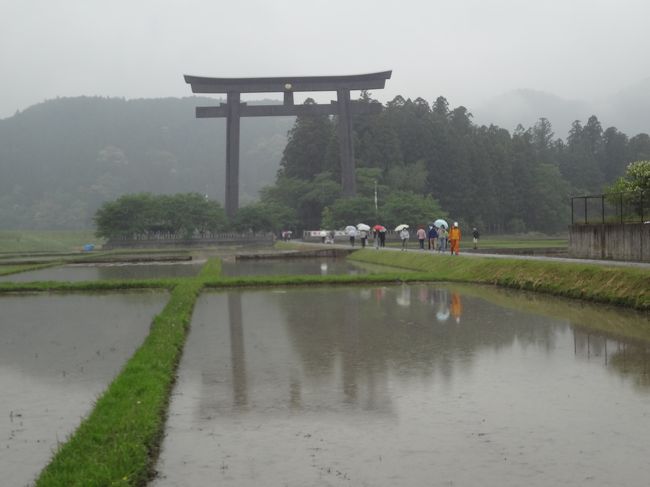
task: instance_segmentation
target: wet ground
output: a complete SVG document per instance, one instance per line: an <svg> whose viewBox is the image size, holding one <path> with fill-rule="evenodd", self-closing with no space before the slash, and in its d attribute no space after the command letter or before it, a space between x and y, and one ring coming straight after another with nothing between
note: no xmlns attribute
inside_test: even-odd
<svg viewBox="0 0 650 487"><path fill-rule="evenodd" d="M646 485L650 474L650 347L582 331L583 324L595 320L648 328L648 315L519 293L469 286L407 285L383 287L325 288L206 293L199 298L172 399L166 435L162 448L155 486L219 485L224 486L416 486L449 485L469 486Z"/></svg>
<svg viewBox="0 0 650 487"><path fill-rule="evenodd" d="M0 486L24 486L31 482L48 462L58 443L64 442L79 424L82 417L91 410L97 397L101 394L147 335L153 316L161 310L168 298L167 293L134 293L91 295L46 295L0 296L0 470L2 476Z"/></svg>

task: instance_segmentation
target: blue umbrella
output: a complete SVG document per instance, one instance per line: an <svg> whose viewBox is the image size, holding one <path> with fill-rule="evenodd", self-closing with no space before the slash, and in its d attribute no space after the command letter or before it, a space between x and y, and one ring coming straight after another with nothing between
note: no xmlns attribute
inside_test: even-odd
<svg viewBox="0 0 650 487"><path fill-rule="evenodd" d="M441 219L436 219L433 224L437 228L443 227L446 229L448 229L448 224L445 220Z"/></svg>

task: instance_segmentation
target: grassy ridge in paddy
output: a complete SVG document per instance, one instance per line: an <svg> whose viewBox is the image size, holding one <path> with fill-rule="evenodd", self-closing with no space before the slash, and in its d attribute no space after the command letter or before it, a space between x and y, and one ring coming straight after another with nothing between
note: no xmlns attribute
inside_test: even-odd
<svg viewBox="0 0 650 487"><path fill-rule="evenodd" d="M379 252L375 250L360 250L347 257L352 260L414 270L431 274L436 280L443 281L484 283L597 302L621 305L643 310L650 310L650 272L645 269L618 267L610 267L588 264L533 260L482 258L478 257L466 258L410 252Z"/></svg>

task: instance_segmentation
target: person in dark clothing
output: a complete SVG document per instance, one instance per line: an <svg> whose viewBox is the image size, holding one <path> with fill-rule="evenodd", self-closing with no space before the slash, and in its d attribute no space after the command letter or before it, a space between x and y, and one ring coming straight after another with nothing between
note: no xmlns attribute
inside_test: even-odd
<svg viewBox="0 0 650 487"><path fill-rule="evenodd" d="M429 250L436 250L436 241L438 238L438 233L436 227L432 224L429 228L428 236L429 244Z"/></svg>
<svg viewBox="0 0 650 487"><path fill-rule="evenodd" d="M474 227L473 230L473 248L476 249L478 248L478 242L480 235L476 227Z"/></svg>

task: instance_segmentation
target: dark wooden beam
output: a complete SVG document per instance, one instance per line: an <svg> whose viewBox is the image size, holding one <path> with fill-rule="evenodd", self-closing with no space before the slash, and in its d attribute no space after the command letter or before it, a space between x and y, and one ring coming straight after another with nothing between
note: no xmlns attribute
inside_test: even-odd
<svg viewBox="0 0 650 487"><path fill-rule="evenodd" d="M227 140L226 155L226 186L225 209L226 213L229 218L233 218L237 213L239 200L239 158L240 136L240 93L227 93L227 132L226 136Z"/></svg>
<svg viewBox="0 0 650 487"><path fill-rule="evenodd" d="M384 89L386 80L391 78L392 71L379 72L356 75L332 76L297 76L256 78L218 78L184 75L185 82L190 84L193 93L226 93L231 92L248 93L322 91L337 91L341 89L353 90Z"/></svg>
<svg viewBox="0 0 650 487"><path fill-rule="evenodd" d="M351 110L350 91L346 89L342 89L337 91L338 119L338 136L340 148L340 157L342 182L342 195L345 197L351 197L356 195L356 186L355 167L353 138L351 120Z"/></svg>
<svg viewBox="0 0 650 487"><path fill-rule="evenodd" d="M331 115L338 115L338 106L336 101L328 104L294 105L248 105L244 103L240 103L239 116L244 117L285 116ZM222 118L227 117L229 111L226 103L219 106L209 107L196 107L196 118ZM378 103L373 103L369 104L350 101L350 115L380 113L382 109L382 105Z"/></svg>

